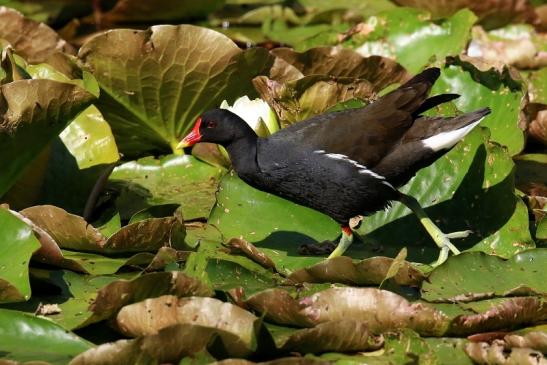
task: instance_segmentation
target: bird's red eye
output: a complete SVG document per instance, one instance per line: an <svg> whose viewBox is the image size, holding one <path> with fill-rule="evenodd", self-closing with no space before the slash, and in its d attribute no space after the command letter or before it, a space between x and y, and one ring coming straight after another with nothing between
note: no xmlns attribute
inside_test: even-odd
<svg viewBox="0 0 547 365"><path fill-rule="evenodd" d="M207 124L207 128L212 128L216 127L217 123L214 121L209 121Z"/></svg>

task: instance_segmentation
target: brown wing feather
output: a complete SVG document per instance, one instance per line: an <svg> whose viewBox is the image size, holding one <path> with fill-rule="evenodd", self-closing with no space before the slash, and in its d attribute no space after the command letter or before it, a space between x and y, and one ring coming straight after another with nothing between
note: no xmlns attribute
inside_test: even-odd
<svg viewBox="0 0 547 365"><path fill-rule="evenodd" d="M269 137L272 141L281 139L284 141L300 145L304 143L308 147L314 150L323 150L327 153L342 154L370 168L375 166L400 140L413 123L413 114L427 98L429 92L433 84L439 75L439 68L428 69L417 75L402 86L363 108L323 114L292 125Z"/></svg>

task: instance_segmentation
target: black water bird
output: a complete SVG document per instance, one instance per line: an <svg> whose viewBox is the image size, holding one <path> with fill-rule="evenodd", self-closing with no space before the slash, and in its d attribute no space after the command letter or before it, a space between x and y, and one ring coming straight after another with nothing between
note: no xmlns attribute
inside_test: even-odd
<svg viewBox="0 0 547 365"><path fill-rule="evenodd" d="M228 152L234 169L242 180L256 188L279 196L327 214L341 224L342 236L338 245L328 258L342 255L352 242L353 236L348 223L351 218L360 215L366 216L387 207L390 201L400 201L412 210L441 250L437 264L444 262L451 250L455 255L460 252L448 239L467 236L468 231L444 234L428 217L415 199L398 191L419 169L429 165L448 151L477 125L491 111L487 108L453 117L434 117L421 115L428 110L458 97L454 94L443 94L427 98L432 86L440 74L439 68L428 68L398 88L365 107L322 114L294 124L265 138L259 138L244 120L228 110L216 109L204 113L197 121L193 129L179 144L179 148L190 146L198 142L212 142L224 146Z"/></svg>

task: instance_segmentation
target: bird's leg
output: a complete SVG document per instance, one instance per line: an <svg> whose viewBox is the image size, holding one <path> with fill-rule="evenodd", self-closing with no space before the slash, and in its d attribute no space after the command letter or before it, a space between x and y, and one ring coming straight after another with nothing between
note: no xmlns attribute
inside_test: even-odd
<svg viewBox="0 0 547 365"><path fill-rule="evenodd" d="M420 222L429 234L436 244L440 247L441 251L437 260L434 266L437 266L443 263L448 257L449 251L456 255L457 255L461 252L450 242L449 238L459 238L466 237L471 231L463 231L446 234L441 231L427 215L416 199L410 196L400 193L399 201L409 208L418 218Z"/></svg>
<svg viewBox="0 0 547 365"><path fill-rule="evenodd" d="M329 259L343 255L344 253L351 244L353 241L353 235L352 231L350 227L346 225L344 225L340 228L342 228L342 235L340 240L336 248L328 257Z"/></svg>

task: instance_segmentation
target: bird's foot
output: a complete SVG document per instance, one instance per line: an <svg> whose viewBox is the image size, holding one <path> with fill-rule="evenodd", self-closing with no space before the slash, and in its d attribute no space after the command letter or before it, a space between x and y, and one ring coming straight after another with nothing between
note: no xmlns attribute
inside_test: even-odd
<svg viewBox="0 0 547 365"><path fill-rule="evenodd" d="M399 200L415 213L418 218L423 227L424 227L441 251L437 260L432 266L435 267L440 265L446 261L450 252L457 256L461 252L451 243L450 239L462 238L466 237L472 232L468 230L449 233L444 234L427 215L415 198L401 193Z"/></svg>
<svg viewBox="0 0 547 365"><path fill-rule="evenodd" d="M298 251L300 255L308 255L306 256L314 255L321 256L325 255L330 254L335 250L336 244L329 240L318 243L312 244L304 244L299 247Z"/></svg>
<svg viewBox="0 0 547 365"><path fill-rule="evenodd" d="M422 222L428 231L435 242L441 249L439 256L435 263L431 266L436 267L440 265L446 261L450 251L456 256L462 252L451 243L450 239L464 238L468 236L473 232L469 230L453 232L449 233L444 233L435 225L430 221L428 222Z"/></svg>

